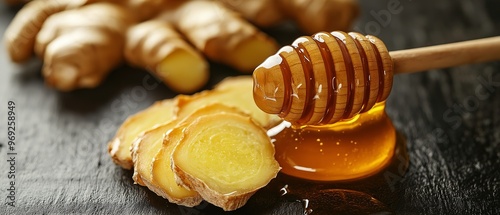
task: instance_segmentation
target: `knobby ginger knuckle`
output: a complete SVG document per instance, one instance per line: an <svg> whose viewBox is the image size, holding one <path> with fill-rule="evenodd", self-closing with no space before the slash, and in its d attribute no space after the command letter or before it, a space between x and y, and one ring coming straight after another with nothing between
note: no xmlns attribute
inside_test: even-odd
<svg viewBox="0 0 500 215"><path fill-rule="evenodd" d="M130 150L133 142L140 134L157 126L171 121L175 119L174 108L175 110L175 101L171 99L167 99L156 103L146 109L127 118L118 130L115 136L108 144L108 152L115 163L126 169L132 169L133 165L131 154Z"/></svg>
<svg viewBox="0 0 500 215"><path fill-rule="evenodd" d="M7 51L12 61L17 62L21 62L27 60L32 56L34 49L36 37L42 26L48 17L54 14L67 9L76 8L86 4L88 0L46 0L44 1L33 1L28 3L19 11L6 30L4 40Z"/></svg>
<svg viewBox="0 0 500 215"><path fill-rule="evenodd" d="M119 43L115 43L112 38L104 35L101 32L90 29L83 29L80 31L75 31L62 35L58 37L48 45L44 58L44 63L42 71L46 84L62 91L69 91L80 88L93 88L98 86L104 79L111 70L111 69L119 64L121 59L120 47ZM80 43L76 43L72 40L79 38ZM102 51L95 52L96 48Z"/></svg>
<svg viewBox="0 0 500 215"><path fill-rule="evenodd" d="M175 148L172 157L172 167L178 181L191 189L196 191L207 201L227 211L236 209L244 205L256 191L269 183L277 174L280 168L274 157L274 148L264 129L258 125L250 118L240 114L228 113L217 113L200 117L183 130L183 136Z"/></svg>
<svg viewBox="0 0 500 215"><path fill-rule="evenodd" d="M124 36L126 28L136 21L129 16L127 10L119 5L107 3L96 3L72 10L64 11L51 16L45 22L37 37L34 49L38 56L44 59L43 73L47 84L60 90L64 91L68 91L81 88L93 88L99 85L109 72L121 62L125 37Z"/></svg>

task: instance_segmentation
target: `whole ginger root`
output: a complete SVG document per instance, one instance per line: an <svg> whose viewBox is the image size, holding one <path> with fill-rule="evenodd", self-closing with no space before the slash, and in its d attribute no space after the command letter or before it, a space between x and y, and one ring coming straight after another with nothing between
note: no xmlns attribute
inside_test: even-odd
<svg viewBox="0 0 500 215"><path fill-rule="evenodd" d="M7 50L12 61L20 63L29 60L34 53L43 60L44 64L42 73L48 85L62 91L69 91L82 88L93 88L99 85L107 76L109 72L123 62L148 70L173 90L182 93L192 93L198 91L207 83L209 76L208 60L224 63L242 72L250 72L267 57L276 51L278 47L276 41L251 24L261 27L269 27L277 24L286 19L293 19L305 32L312 33L317 31L346 30L357 14L356 0L319 0L313 4L306 4L298 0L264 0L242 1L220 0L75 0L34 0L27 3L18 13L7 29L4 38ZM5 3L28 2L9 0Z"/></svg>
<svg viewBox="0 0 500 215"><path fill-rule="evenodd" d="M125 29L136 21L127 15L127 11L123 7L105 2L100 2L73 10L69 10L58 13L51 16L46 20L36 39L34 49L36 54L44 59L43 74L47 84L61 90L65 91L72 90L76 88L92 88L98 86L110 71L121 62L125 39ZM66 20L73 20L71 23Z"/></svg>

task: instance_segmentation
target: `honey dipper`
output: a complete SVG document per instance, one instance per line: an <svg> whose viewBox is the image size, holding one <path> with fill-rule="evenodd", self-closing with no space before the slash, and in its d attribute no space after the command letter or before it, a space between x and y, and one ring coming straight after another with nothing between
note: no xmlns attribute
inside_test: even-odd
<svg viewBox="0 0 500 215"><path fill-rule="evenodd" d="M255 69L253 74L254 80L254 99L258 107L269 114L277 114L286 120L297 125L314 125L329 124L351 118L357 114L370 110L376 103L385 101L389 94L392 86L393 74L409 73L466 64L483 62L500 59L500 37L495 37L428 47L389 52L382 41L374 36L364 36L358 33L347 33L339 31L317 33L310 37L304 36L297 39L291 45L281 48L275 55L271 56Z"/></svg>

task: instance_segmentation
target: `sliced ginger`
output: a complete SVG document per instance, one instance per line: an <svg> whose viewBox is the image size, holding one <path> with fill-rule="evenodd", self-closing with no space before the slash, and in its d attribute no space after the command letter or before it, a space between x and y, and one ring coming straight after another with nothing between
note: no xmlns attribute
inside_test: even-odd
<svg viewBox="0 0 500 215"><path fill-rule="evenodd" d="M172 168L177 178L177 182L197 192L207 201L227 211L234 210L244 205L256 191L269 183L277 174L280 168L274 157L274 148L264 129L247 116L231 113L217 113L199 117L183 129L183 136L179 141L172 155Z"/></svg>
<svg viewBox="0 0 500 215"><path fill-rule="evenodd" d="M115 136L108 144L108 151L115 163L126 169L132 169L133 165L130 149L134 140L142 133L155 127L155 126L169 122L175 118L174 111L175 104L174 100L168 99L156 103L146 109L127 118L118 130Z"/></svg>
<svg viewBox="0 0 500 215"><path fill-rule="evenodd" d="M133 143L131 150L131 155L132 157L134 170L133 179L138 185L146 186L152 190L154 187L152 183L151 167L151 163L154 156L158 153L162 146L164 135L176 125L176 120L175 120L152 129L145 132L136 139Z"/></svg>
<svg viewBox="0 0 500 215"><path fill-rule="evenodd" d="M198 205L203 200L197 192L189 190L177 185L176 183L157 183L153 181L152 163L155 162L155 156L162 150L163 142L163 138L166 132L170 131L177 123L177 119L171 122L160 126L146 132L135 142L132 152L132 155L134 163L134 173L133 178L136 183L147 187L152 191L168 200L169 202L190 207ZM168 181L169 178L173 178L173 173L170 169L169 165L160 167L163 171L157 173L162 175L156 176Z"/></svg>
<svg viewBox="0 0 500 215"><path fill-rule="evenodd" d="M258 108L253 99L253 79L249 76L242 76L238 77L226 78L218 84L214 90L201 92L193 96L180 96L178 99L178 108L177 113L178 117L182 118L192 113L200 107L208 104L219 103L238 108L251 116L258 124L267 129L273 127L278 124L281 120L280 118L274 115L267 114Z"/></svg>
<svg viewBox="0 0 500 215"><path fill-rule="evenodd" d="M175 180L174 173L172 172L170 159L174 148L178 142L178 138L182 137L182 128L196 119L201 116L209 114L224 112L244 114L237 109L219 104L212 104L201 108L185 119L178 119L169 123L156 128L145 133L133 151L134 165L134 179L138 183L142 185L139 180L152 191L173 203L186 206L194 206L199 204L203 200L197 192L186 189L178 185ZM164 140L163 136L167 131L167 134Z"/></svg>
<svg viewBox="0 0 500 215"><path fill-rule="evenodd" d="M251 76L226 78L213 90L190 96L181 95L173 99L161 101L127 119L122 125L114 138L109 144L109 152L115 162L126 169L134 168L133 178L135 182L148 188L173 203L186 206L195 206L204 199L226 210L234 210L244 205L250 196L276 176L280 168L274 158L274 149L262 125L270 128L281 120L265 113L253 104L252 91L253 82ZM174 169L174 152L180 146L178 165ZM198 175L200 167L208 172ZM252 117L260 121L254 121Z"/></svg>

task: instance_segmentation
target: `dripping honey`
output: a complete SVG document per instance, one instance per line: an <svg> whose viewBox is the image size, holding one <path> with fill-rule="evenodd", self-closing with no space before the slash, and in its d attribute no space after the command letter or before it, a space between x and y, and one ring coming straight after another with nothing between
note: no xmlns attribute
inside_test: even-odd
<svg viewBox="0 0 500 215"><path fill-rule="evenodd" d="M334 124L322 126L305 126L297 128L292 127L286 128L276 135L272 137L276 150L276 157L282 168L282 172L288 175L311 180L322 181L338 181L362 178L374 174L386 166L393 156L396 139L396 134L392 123L385 113L385 102L377 103L370 111L360 114L349 120L338 122Z"/></svg>

